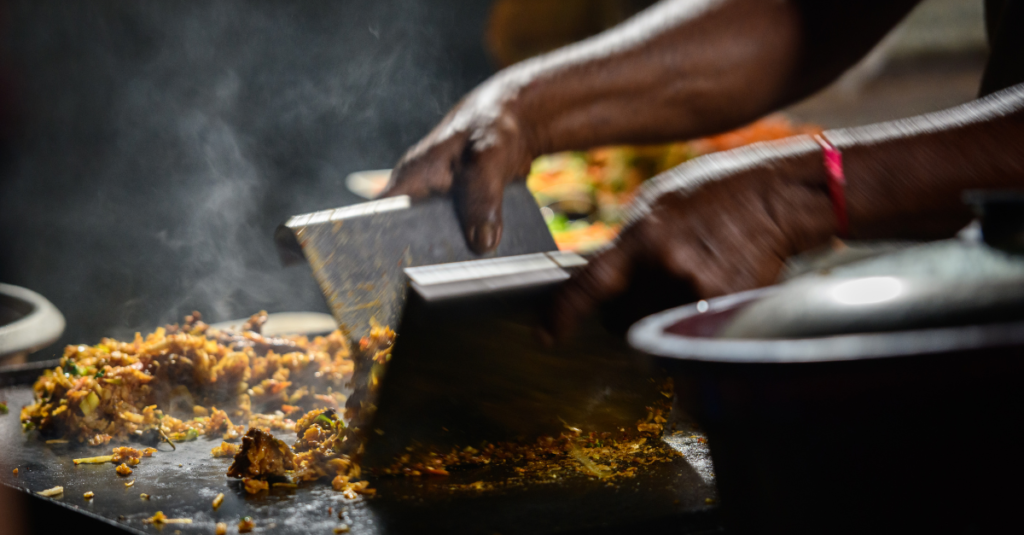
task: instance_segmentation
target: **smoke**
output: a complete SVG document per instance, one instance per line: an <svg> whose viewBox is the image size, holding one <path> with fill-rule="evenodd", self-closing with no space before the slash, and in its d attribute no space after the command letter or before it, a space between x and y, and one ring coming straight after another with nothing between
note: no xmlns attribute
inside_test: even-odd
<svg viewBox="0 0 1024 535"><path fill-rule="evenodd" d="M93 342L103 335L129 336L199 309L211 321L242 317L260 310L327 310L307 268L280 268L270 237L275 226L292 215L360 201L344 189L343 178L352 171L389 166L490 70L480 43L487 3L462 0L351 2L125 2L53 3L19 0L11 3L8 37L24 124L0 183L0 279L42 292L68 316L68 331L61 343ZM38 359L60 352L57 344Z"/></svg>

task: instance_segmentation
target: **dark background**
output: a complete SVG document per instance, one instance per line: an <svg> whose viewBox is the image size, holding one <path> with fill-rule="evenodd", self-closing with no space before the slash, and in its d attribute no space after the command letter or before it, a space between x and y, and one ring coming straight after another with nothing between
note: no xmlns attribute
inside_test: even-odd
<svg viewBox="0 0 1024 535"><path fill-rule="evenodd" d="M133 2L15 0L2 7L2 55L0 59L0 133L3 137L0 173L0 280L41 292L65 314L68 323L64 338L32 358L52 358L67 343L96 343L102 335L126 336L177 320L195 308L212 322L246 316L258 310L327 310L307 268L280 268L271 239L274 228L288 216L358 202L342 183L350 171L391 167L404 150L426 133L461 96L494 71L481 43L490 2L469 0Z"/></svg>

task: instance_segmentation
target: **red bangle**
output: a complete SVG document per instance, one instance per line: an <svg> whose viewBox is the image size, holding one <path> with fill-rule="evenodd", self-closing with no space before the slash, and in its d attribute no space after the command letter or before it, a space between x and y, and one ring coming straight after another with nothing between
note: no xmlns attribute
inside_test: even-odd
<svg viewBox="0 0 1024 535"><path fill-rule="evenodd" d="M822 148L824 164L828 177L828 187L837 223L837 235L841 238L848 238L849 224L847 212L845 193L846 182L844 172L841 152L825 138L823 134L813 136Z"/></svg>

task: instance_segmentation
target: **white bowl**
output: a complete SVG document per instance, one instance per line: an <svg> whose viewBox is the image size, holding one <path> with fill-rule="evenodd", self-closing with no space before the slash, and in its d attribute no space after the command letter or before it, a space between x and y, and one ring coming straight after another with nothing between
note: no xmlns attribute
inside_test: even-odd
<svg viewBox="0 0 1024 535"><path fill-rule="evenodd" d="M43 348L55 342L63 333L65 326L65 319L56 307L44 297L35 292L21 287L0 283L0 305L8 319L6 324L0 318L0 358L9 363L20 359L29 353Z"/></svg>

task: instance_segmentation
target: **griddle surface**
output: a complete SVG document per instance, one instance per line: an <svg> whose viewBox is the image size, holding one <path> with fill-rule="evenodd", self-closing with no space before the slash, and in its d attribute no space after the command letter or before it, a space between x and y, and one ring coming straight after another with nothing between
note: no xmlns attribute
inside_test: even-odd
<svg viewBox="0 0 1024 535"><path fill-rule="evenodd" d="M179 444L175 452L164 443L152 458L144 458L130 477L117 476L112 464L73 466L72 458L109 454L112 445L97 448L75 445L46 445L34 432L22 433L18 416L19 408L32 400L28 386L0 388L0 400L6 400L11 412L0 417L0 482L25 492L36 492L59 485L64 486L64 496L45 500L109 522L127 533L213 533L215 522L226 522L233 534L240 517L251 516L257 522L255 533L266 532L303 534L330 533L345 522L353 534L442 533L539 533L670 528L677 533L718 532L718 516L706 499L716 497L706 446L688 438L689 431L668 440L687 455L671 464L640 471L636 477L608 483L574 473L560 476L548 483L501 484L491 491L452 490L452 486L480 481L501 483L508 476L500 466L453 473L449 478L369 478L378 496L349 502L323 482L307 483L296 489L275 488L254 496L246 494L239 481L224 476L231 459L212 459L210 450L221 442L205 439ZM159 510L172 518L191 518L193 523L159 528L142 522ZM215 512L210 504L218 493L225 493L223 505ZM87 502L82 494L93 490L96 498ZM295 436L281 433L280 437L291 443ZM135 485L127 489L123 483L135 479ZM141 492L150 495L149 501L140 498ZM20 475L11 474L17 466Z"/></svg>

